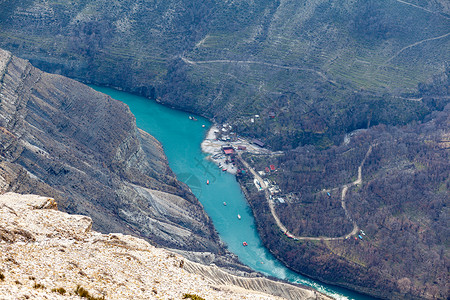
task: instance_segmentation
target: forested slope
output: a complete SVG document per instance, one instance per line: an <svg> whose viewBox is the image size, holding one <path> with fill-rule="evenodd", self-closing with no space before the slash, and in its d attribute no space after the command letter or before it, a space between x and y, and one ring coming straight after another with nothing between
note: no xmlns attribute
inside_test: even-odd
<svg viewBox="0 0 450 300"><path fill-rule="evenodd" d="M448 281L449 255L448 251L450 183L450 103L443 110L428 115L423 123L414 123L400 127L379 125L367 130L359 130L349 135L341 145L322 150L310 146L300 147L277 156L263 155L246 157L253 160L259 170L272 163L278 167L266 177L278 183L282 192L274 197L284 197L285 203L276 202L276 212L281 221L292 234L301 237L318 237L310 241L290 239L277 227L264 196L251 185L248 189L250 202L257 216L258 228L267 247L289 266L296 270L323 280L340 284L387 299L398 298L410 298L445 299L448 295ZM448 72L421 88L425 101L439 102L448 95ZM358 227L357 233L347 238L341 238L351 232L353 220ZM354 185L348 185L357 179L359 166L361 166L361 183ZM253 178L242 176L243 183ZM347 217L343 208L343 201L348 212ZM347 185L348 191L342 191Z"/></svg>
<svg viewBox="0 0 450 300"><path fill-rule="evenodd" d="M282 222L296 235L340 237L352 229L352 222L342 210L342 188L357 179L358 168L364 159L361 184L349 186L345 199L349 214L368 235L361 240L351 240L295 242L283 235L275 225L264 197L249 191L261 235L267 246L289 266L305 274L382 297L448 298L448 252L445 247L448 224L448 105L449 101L448 62L450 58L450 8L446 0L358 0L292 0L218 1L170 0L80 1L0 0L0 45L49 72L60 73L82 81L117 87L155 99L171 106L199 113L220 122L230 122L238 133L263 140L274 150L283 150L285 154L274 158L252 157L255 165L262 168L273 162L279 170L273 176L283 192L290 195L292 203L275 207Z"/></svg>
<svg viewBox="0 0 450 300"><path fill-rule="evenodd" d="M443 0L409 2L394 0L368 1L332 0L296 1L289 0L225 1L140 1L136 0L118 1L19 1L3 0L0 15L0 45L47 71L59 73L85 81L117 87L158 99L170 105L197 112L217 120L236 123L238 132L259 137L278 149L312 143L325 147L337 142L345 132L379 123L398 124L420 119L432 109L426 104L407 100L415 97L418 83L426 80L433 74L441 72L444 62L449 60L450 20L448 4ZM264 117L258 123L250 124L249 118L256 113ZM267 114L272 111L276 114L275 120L268 120Z"/></svg>

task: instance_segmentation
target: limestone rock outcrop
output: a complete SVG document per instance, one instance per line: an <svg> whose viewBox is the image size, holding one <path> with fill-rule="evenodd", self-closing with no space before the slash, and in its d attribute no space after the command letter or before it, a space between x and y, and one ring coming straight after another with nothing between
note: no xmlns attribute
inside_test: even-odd
<svg viewBox="0 0 450 300"><path fill-rule="evenodd" d="M187 261L180 256L164 249L154 247L143 239L121 234L102 234L91 230L92 222L89 217L69 214L55 210L56 202L51 198L34 195L22 195L14 193L7 193L0 196L0 299L76 299L83 293L99 299L154 299L181 299L188 295L196 295L205 299L328 299L327 297L313 291L296 287L262 278L243 278L231 275L216 267L206 266Z"/></svg>

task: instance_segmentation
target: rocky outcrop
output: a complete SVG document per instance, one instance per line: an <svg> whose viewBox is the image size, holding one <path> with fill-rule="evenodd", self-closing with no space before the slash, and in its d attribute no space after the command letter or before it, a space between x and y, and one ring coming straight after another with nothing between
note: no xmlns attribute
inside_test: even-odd
<svg viewBox="0 0 450 300"><path fill-rule="evenodd" d="M0 50L0 193L11 191L42 194L54 197L64 211L89 215L93 220L93 228L103 232L119 232L143 236L158 244L172 248L224 253L211 222L198 201L184 184L177 181L169 167L161 146L150 134L137 129L134 118L127 106L82 84L58 75L47 74L33 67L28 61L12 56L9 52Z"/></svg>
<svg viewBox="0 0 450 300"><path fill-rule="evenodd" d="M313 291L300 288L262 278L245 278L231 275L216 267L205 266L190 262L171 252L153 246L141 239L121 234L102 234L91 230L92 221L89 217L69 214L55 210L56 204L55 199L34 195L22 195L14 193L7 193L0 196L0 299L64 299L87 293L97 299L182 299L187 294L196 295L205 299L330 299Z"/></svg>
<svg viewBox="0 0 450 300"><path fill-rule="evenodd" d="M333 299L316 291L308 289L301 289L295 286L286 283L274 281L263 277L252 278L232 275L218 267L213 265L211 266L185 261L184 268L190 272L201 275L212 280L216 286L223 287L238 286L247 290L260 291L273 295L287 299Z"/></svg>

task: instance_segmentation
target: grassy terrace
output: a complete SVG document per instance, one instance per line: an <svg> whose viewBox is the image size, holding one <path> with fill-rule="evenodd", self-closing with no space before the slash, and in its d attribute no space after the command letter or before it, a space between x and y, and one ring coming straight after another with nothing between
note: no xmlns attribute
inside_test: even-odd
<svg viewBox="0 0 450 300"><path fill-rule="evenodd" d="M375 104L390 105L396 114L417 114L415 104L396 101L394 96L415 92L419 83L442 71L442 63L449 60L450 35L441 39L429 40L446 34L450 25L450 20L436 14L392 0L375 1L369 5L345 0L326 5L324 1L288 1L278 4L272 1L201 3L190 0L164 2L156 6L146 2L124 1L51 1L43 6L30 7L31 1L9 3L0 14L0 20L9 20L0 30L0 46L11 50L40 63L40 67L59 70L68 75L97 82L119 86L132 91L141 87L155 87L167 104L194 110L222 120L237 121L242 114L257 114L276 109L279 113L277 124L263 123L254 131L254 136L281 132L283 127L290 129L281 133L295 140L306 138L305 132L320 132L325 128L334 128L332 132L323 132L330 139L335 135L367 124L367 117L372 114L385 121L391 116ZM180 56L194 61L211 63L189 64L180 60ZM311 125L320 121L325 119L327 124L318 129ZM353 124L338 122L354 118ZM364 94L354 97L355 90ZM365 111L364 103L373 112ZM407 120L404 115L397 120Z"/></svg>

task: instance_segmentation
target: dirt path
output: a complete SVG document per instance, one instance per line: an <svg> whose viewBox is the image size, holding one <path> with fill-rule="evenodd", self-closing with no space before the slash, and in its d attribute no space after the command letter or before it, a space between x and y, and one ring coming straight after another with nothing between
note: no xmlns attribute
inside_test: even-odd
<svg viewBox="0 0 450 300"><path fill-rule="evenodd" d="M372 150L372 146L371 145L366 153L366 154L359 167L358 168L358 178L353 182L349 184L343 186L342 192L341 195L341 205L345 212L345 214L348 220L352 222L353 226L353 231L348 234L344 236L344 238L348 238L353 235L354 235L358 232L359 228L356 223L356 221L351 218L350 214L347 209L346 202L345 203L346 194L349 188L356 185L362 184L362 168L368 156L371 154Z"/></svg>
<svg viewBox="0 0 450 300"><path fill-rule="evenodd" d="M433 14L437 14L442 17L448 19L450 19L450 18L443 15L439 12L432 11L425 8L408 2L401 0L394 0L400 3L408 5L422 10Z"/></svg>
<svg viewBox="0 0 450 300"><path fill-rule="evenodd" d="M242 60L213 60L197 61L193 61L187 58L183 57L180 58L186 63L192 65L207 64L222 63L245 64L252 64L263 65L271 67L290 70L294 70L305 71L315 73L323 79L334 84L338 84L336 82L330 79L323 73L314 69L297 67L293 66L287 66L270 63L257 61Z"/></svg>
<svg viewBox="0 0 450 300"><path fill-rule="evenodd" d="M404 51L408 49L416 46L423 43L430 41L444 38L450 35L450 32L448 33L437 37L425 39L409 45L404 47L391 57L383 63L385 64L389 63L391 61L399 55Z"/></svg>
<svg viewBox="0 0 450 300"><path fill-rule="evenodd" d="M423 97L419 98L409 98L397 96L394 96L394 98L400 99L408 101L421 102L423 99Z"/></svg>
<svg viewBox="0 0 450 300"><path fill-rule="evenodd" d="M297 236L292 234L288 230L280 220L275 210L275 204L273 200L274 199L270 199L270 194L264 181L254 169L238 154L238 158L241 162L253 175L260 183L261 187L264 191L266 200L267 200L273 217L276 223L280 230L288 236L296 240L313 240L317 241L322 240L341 240L346 239L358 233L359 229L356 223L356 221L351 218L350 214L347 209L346 202L345 200L348 189L356 185L362 184L362 169L367 157L371 154L372 150L372 146L370 146L367 152L358 169L358 176L356 180L343 186L342 185L341 201L341 205L345 212L346 217L352 222L353 228L351 232L343 236L339 237L313 237Z"/></svg>

